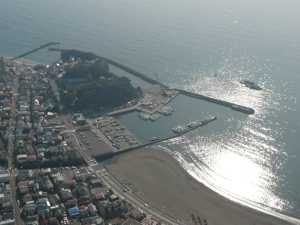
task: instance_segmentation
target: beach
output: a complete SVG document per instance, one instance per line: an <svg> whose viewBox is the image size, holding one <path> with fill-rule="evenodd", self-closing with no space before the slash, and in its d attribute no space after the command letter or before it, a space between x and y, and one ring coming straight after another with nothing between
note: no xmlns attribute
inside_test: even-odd
<svg viewBox="0 0 300 225"><path fill-rule="evenodd" d="M121 181L126 180L130 181L138 190L136 194L151 205L172 216L181 220L187 224L195 224L192 220L191 214L195 215L196 221L198 216L202 219L206 219L208 225L219 225L223 224L238 225L251 225L255 224L266 225L278 225L293 224L278 218L232 201L218 194L196 180L186 172L172 156L164 151L153 148L144 148L140 150L127 153L121 156L116 163L108 166L108 168L115 177Z"/></svg>
<svg viewBox="0 0 300 225"><path fill-rule="evenodd" d="M38 64L39 64L41 63L30 61L22 58L18 58L11 61L14 62L18 62L23 63L28 66L32 66L32 67ZM9 57L1 56L5 59L8 60L12 58L13 57Z"/></svg>

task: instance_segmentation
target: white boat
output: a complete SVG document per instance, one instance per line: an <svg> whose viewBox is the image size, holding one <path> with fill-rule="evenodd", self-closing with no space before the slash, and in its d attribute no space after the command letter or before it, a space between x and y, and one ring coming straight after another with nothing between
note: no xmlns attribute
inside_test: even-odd
<svg viewBox="0 0 300 225"><path fill-rule="evenodd" d="M159 140L159 137L153 137L149 140L154 141Z"/></svg>

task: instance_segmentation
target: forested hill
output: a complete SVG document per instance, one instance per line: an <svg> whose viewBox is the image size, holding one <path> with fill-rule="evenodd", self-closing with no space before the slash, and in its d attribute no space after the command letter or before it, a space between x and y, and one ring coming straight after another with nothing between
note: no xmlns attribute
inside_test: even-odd
<svg viewBox="0 0 300 225"><path fill-rule="evenodd" d="M125 77L121 77L109 72L109 66L105 59L92 53L88 53L76 50L65 50L61 52L61 57L64 62L69 62L69 65L65 67L65 73L59 81L60 86L63 91L62 97L66 104L77 109L89 108L112 107L124 104L131 100L139 97L141 93L140 88L133 88L129 79ZM71 82L79 78L81 82Z"/></svg>

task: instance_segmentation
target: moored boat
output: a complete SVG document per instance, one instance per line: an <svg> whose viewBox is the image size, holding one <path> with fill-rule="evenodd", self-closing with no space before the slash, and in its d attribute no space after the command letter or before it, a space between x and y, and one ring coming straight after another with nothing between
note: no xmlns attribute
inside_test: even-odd
<svg viewBox="0 0 300 225"><path fill-rule="evenodd" d="M153 137L149 140L154 141L159 140L159 137Z"/></svg>

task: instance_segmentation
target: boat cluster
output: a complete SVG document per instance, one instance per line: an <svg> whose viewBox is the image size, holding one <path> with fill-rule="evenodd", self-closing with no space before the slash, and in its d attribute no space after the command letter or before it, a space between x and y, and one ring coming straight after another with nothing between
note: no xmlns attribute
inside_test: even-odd
<svg viewBox="0 0 300 225"><path fill-rule="evenodd" d="M159 137L153 137L149 140L154 141L159 140Z"/></svg>
<svg viewBox="0 0 300 225"><path fill-rule="evenodd" d="M138 114L140 118L144 120L149 120L147 119L154 121L158 119L159 118L159 114L157 113L151 114L146 112L142 112Z"/></svg>
<svg viewBox="0 0 300 225"><path fill-rule="evenodd" d="M201 123L197 121L192 121L187 125L179 125L172 128L173 132L177 133L181 133L185 131L189 128L190 128L190 129L201 125L212 121L218 118L216 117L210 116L201 121Z"/></svg>
<svg viewBox="0 0 300 225"><path fill-rule="evenodd" d="M202 123L210 122L210 121L214 119L216 117L210 116L208 117L203 120L202 119Z"/></svg>
<svg viewBox="0 0 300 225"><path fill-rule="evenodd" d="M167 116L172 114L174 110L175 109L169 106L165 106L161 107L158 111L160 113Z"/></svg>
<svg viewBox="0 0 300 225"><path fill-rule="evenodd" d="M196 121L191 121L188 125L189 128L193 128L201 124L200 122Z"/></svg>
<svg viewBox="0 0 300 225"><path fill-rule="evenodd" d="M173 132L177 133L181 133L187 130L187 126L185 125L179 125L177 126L176 126L172 128Z"/></svg>

